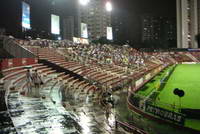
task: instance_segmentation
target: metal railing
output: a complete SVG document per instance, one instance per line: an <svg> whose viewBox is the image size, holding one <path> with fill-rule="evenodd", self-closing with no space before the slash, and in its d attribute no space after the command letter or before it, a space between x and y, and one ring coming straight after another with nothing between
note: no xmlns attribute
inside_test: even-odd
<svg viewBox="0 0 200 134"><path fill-rule="evenodd" d="M135 126L131 125L130 125L127 123L122 122L120 121L116 121L116 126L115 126L117 130L118 126L118 125L122 127L127 131L132 132L135 134L149 134L143 130L140 129Z"/></svg>
<svg viewBox="0 0 200 134"><path fill-rule="evenodd" d="M13 38L11 38L4 36L3 41L3 48L10 54L16 58L36 58L36 56L31 52L30 51L23 47L18 44L17 43Z"/></svg>
<svg viewBox="0 0 200 134"><path fill-rule="evenodd" d="M152 98L146 98L145 96L141 96L141 95L135 93L131 93L128 98L128 102L133 106L137 108L137 109L146 113L151 114L159 118L165 118L165 116L163 113L171 115L178 116L181 118L176 120L177 119L166 118L168 120L175 122L179 124L183 124L185 119L185 115L180 112L181 107L180 106L180 105L173 103L175 104L171 104L166 102L161 101L157 94L156 97Z"/></svg>

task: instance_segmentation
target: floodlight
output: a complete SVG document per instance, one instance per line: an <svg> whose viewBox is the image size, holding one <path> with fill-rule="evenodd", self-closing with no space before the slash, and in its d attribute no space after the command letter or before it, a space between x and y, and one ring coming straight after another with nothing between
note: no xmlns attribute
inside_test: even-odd
<svg viewBox="0 0 200 134"><path fill-rule="evenodd" d="M86 5L88 4L90 0L79 0L79 2L80 4L85 6Z"/></svg>
<svg viewBox="0 0 200 134"><path fill-rule="evenodd" d="M106 4L106 10L109 12L113 11L112 10L112 6L111 2L108 1Z"/></svg>

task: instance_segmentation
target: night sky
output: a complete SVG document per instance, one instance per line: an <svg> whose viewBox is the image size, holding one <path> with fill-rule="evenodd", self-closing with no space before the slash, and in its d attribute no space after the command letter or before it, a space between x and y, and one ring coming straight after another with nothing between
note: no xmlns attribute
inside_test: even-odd
<svg viewBox="0 0 200 134"><path fill-rule="evenodd" d="M156 16L171 17L176 18L176 0L113 0L115 8L113 12L119 13L124 17L125 21L125 23L124 21L126 27L124 31L128 31L124 34L131 43L132 44L137 44L141 43L141 34L142 28L141 24L142 24L141 20L141 16L147 14L155 15Z"/></svg>
<svg viewBox="0 0 200 134"><path fill-rule="evenodd" d="M176 17L176 0L112 0L113 2L114 8L113 13L119 14L119 16L123 16L128 33L123 36L126 36L128 40L131 40L137 43L140 39L141 33L141 23L140 16L144 14L151 14L160 16L175 17ZM74 13L74 9L73 11L74 6L73 1L75 0L56 0L55 6L53 8L52 4L52 0L27 0L27 1L31 6L31 12L32 26L33 28L41 31L50 32L50 15L52 12L57 14L61 16L62 19L66 16L73 15ZM21 29L20 27L21 21L20 23L21 17L21 0L1 0L0 3L0 27L6 27L7 31L10 33L15 35L15 36L19 35Z"/></svg>

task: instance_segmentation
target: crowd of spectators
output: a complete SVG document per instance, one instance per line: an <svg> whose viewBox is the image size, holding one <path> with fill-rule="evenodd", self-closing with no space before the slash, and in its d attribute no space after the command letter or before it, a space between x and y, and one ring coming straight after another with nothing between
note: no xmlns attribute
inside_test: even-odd
<svg viewBox="0 0 200 134"><path fill-rule="evenodd" d="M127 45L121 46L105 44L104 45L100 44L82 44L78 45L69 45L66 50L65 54L67 54L73 58L71 59L77 59L77 57L79 61L82 61L88 63L95 62L93 63L106 64L115 65L123 67L132 68L130 69L134 68L145 67L150 64L152 65L159 64L164 64L166 61L169 62L170 55L168 53L154 52L146 52L140 51L131 47Z"/></svg>
<svg viewBox="0 0 200 134"><path fill-rule="evenodd" d="M21 45L26 46L37 46L43 48L51 47L52 48L56 48L63 47L63 48L67 46L66 44L72 44L72 42L68 40L55 40L57 41L53 40L41 39L31 40L27 40L15 39L16 42Z"/></svg>
<svg viewBox="0 0 200 134"><path fill-rule="evenodd" d="M130 69L142 67L147 67L148 65L163 64L171 62L173 62L174 61L170 59L175 59L176 62L176 58L173 57L180 57L179 52L171 54L173 53L169 51L161 52L163 51L150 51L150 52L138 50L133 48L128 45L118 46L120 45L102 44L92 44L94 43L86 44L78 44L68 40L49 40L45 39L27 40L23 40L12 38L19 44L25 46L31 46L41 48L57 48L62 49L63 53L64 54L69 57L73 60L80 61L87 64L96 63L101 65L103 64L112 65L116 65L122 67L130 68ZM180 56L184 58L188 60L184 60L188 62L189 57Z"/></svg>
<svg viewBox="0 0 200 134"><path fill-rule="evenodd" d="M101 64L106 64L117 65L122 67L133 68L137 68L142 66L146 67L146 64L162 64L170 60L167 58L170 58L169 52L164 52L166 53L160 52L148 52L140 51L131 47L128 45L118 46L120 45L100 44L78 44L68 40L58 40L56 41L43 39L31 40L23 40L15 39L16 42L21 45L26 46L32 46L44 48L62 48L62 49L65 53L63 54L65 54L73 60L83 61L85 63L91 63L93 62Z"/></svg>

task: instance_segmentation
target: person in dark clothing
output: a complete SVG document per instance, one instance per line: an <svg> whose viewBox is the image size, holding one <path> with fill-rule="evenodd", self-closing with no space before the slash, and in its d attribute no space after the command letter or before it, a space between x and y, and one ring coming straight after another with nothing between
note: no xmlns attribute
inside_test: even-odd
<svg viewBox="0 0 200 134"><path fill-rule="evenodd" d="M35 87L35 96L38 97L39 97L39 91L42 80L40 75L38 73L36 69L35 71L32 75L33 80Z"/></svg>
<svg viewBox="0 0 200 134"><path fill-rule="evenodd" d="M0 72L2 72L2 61L4 60L0 59Z"/></svg>
<svg viewBox="0 0 200 134"><path fill-rule="evenodd" d="M29 95L32 91L32 81L33 81L31 73L29 69L28 69L26 74L27 88L27 94Z"/></svg>

